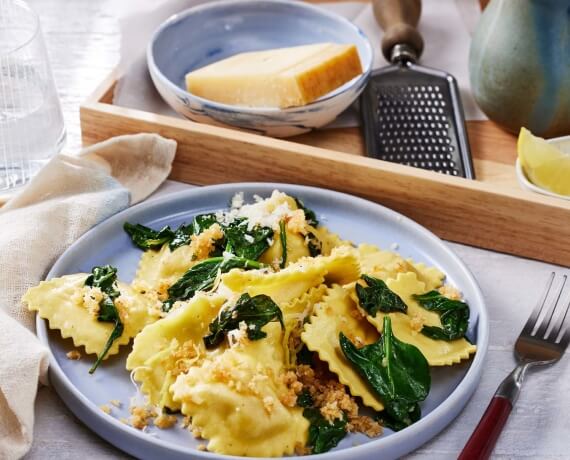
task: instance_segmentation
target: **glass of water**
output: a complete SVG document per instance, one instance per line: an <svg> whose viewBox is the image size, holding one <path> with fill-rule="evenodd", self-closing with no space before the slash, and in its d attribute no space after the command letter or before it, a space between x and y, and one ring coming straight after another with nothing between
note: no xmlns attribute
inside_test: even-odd
<svg viewBox="0 0 570 460"><path fill-rule="evenodd" d="M26 183L50 158L61 150L65 140L65 130L61 108L58 98L37 14L22 0L0 0L0 195L6 195Z"/></svg>

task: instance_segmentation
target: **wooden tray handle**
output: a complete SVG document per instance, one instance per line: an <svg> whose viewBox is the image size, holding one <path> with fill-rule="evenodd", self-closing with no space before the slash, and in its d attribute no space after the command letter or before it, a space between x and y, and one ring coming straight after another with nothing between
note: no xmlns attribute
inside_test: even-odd
<svg viewBox="0 0 570 460"><path fill-rule="evenodd" d="M421 14L421 0L372 0L374 16L377 22L384 31L381 46L383 54L388 61L392 61L392 51L395 45L407 45L415 54L417 59L422 54L424 43L421 35L416 28Z"/></svg>

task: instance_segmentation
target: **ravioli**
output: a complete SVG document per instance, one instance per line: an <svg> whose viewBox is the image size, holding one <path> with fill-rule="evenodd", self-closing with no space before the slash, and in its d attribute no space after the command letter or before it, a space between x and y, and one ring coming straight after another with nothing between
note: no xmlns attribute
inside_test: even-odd
<svg viewBox="0 0 570 460"><path fill-rule="evenodd" d="M190 368L188 372L179 376L171 387L174 400L181 404L182 414L192 417L192 429L198 431L202 438L209 440L207 447L209 451L226 454L262 457L272 457L293 454L296 444L304 445L307 439L309 422L303 417L301 408L284 404L288 390L280 376L283 370L282 332L279 324L271 323L266 326L267 338L250 342L228 349L223 353L203 362L201 366Z"/></svg>
<svg viewBox="0 0 570 460"><path fill-rule="evenodd" d="M39 316L48 320L50 329L59 329L63 338L72 338L76 347L84 347L86 354L100 354L103 350L108 339L114 327L112 323L98 321L96 315L85 305L83 297L91 288L85 286L85 280L89 275L85 273L78 273L40 282L38 286L30 288L23 297L22 301L27 304L29 310L38 312ZM119 352L119 347L126 344L147 325L159 319L160 314L153 302L124 283L118 282L118 288L121 294L115 301L124 325L124 329L122 335L114 341L104 359Z"/></svg>
<svg viewBox="0 0 570 460"><path fill-rule="evenodd" d="M408 307L407 314L399 313L388 313L392 321L392 327L394 334L399 340L413 345L420 349L430 366L442 366L455 364L464 359L468 359L470 355L476 351L476 346L470 343L464 338L451 341L435 340L423 335L420 331L423 325L436 326L441 327L440 317L437 313L424 309L413 298L413 294L421 294L427 292L425 283L419 281L415 273L411 272L398 275L396 279L389 279L385 282L389 288L400 296ZM386 313L378 312L375 317L367 316L368 320L381 332L383 327L383 319Z"/></svg>
<svg viewBox="0 0 570 460"><path fill-rule="evenodd" d="M290 302L294 299L299 297L310 289L323 283L325 278L326 271L325 267L315 264L298 262L278 272L272 273L267 273L259 270L243 271L235 269L221 276L221 283L220 292L224 292L228 289L236 294L247 293L252 296L263 294L271 297L273 301L279 305Z"/></svg>
<svg viewBox="0 0 570 460"><path fill-rule="evenodd" d="M345 246L352 246L352 243L349 241L343 240L336 234L332 232L325 226L320 226L316 228L310 226L310 231L316 235L319 240L321 244L321 253L324 257L330 255L334 248Z"/></svg>
<svg viewBox="0 0 570 460"><path fill-rule="evenodd" d="M292 301L281 306L284 319L285 329L283 344L286 351L285 356L285 363L287 367L293 367L296 363L296 356L302 347L303 343L301 340L300 335L304 325L305 320L309 318L313 313L314 305L321 301L327 290L326 286L324 284L311 289L300 297Z"/></svg>
<svg viewBox="0 0 570 460"><path fill-rule="evenodd" d="M411 259L403 259L398 253L382 250L376 246L367 244L361 244L358 248L362 273L371 274L385 281L389 278L395 278L401 273L414 272L417 276L418 280L425 283L426 292L435 289L442 285L445 274L440 270L435 267L429 267L422 263L416 263Z"/></svg>
<svg viewBox="0 0 570 460"><path fill-rule="evenodd" d="M310 255L309 250L305 242L305 238L302 234L293 232L287 228L286 233L287 257L285 266L288 266L302 258ZM259 260L264 263L274 266L279 266L283 253L279 230L275 230L274 233L272 245L265 251Z"/></svg>
<svg viewBox="0 0 570 460"><path fill-rule="evenodd" d="M137 272L133 284L142 283L146 284L156 290L161 289L161 283L168 287L175 283L187 270L197 263L193 256L193 251L190 245L183 245L171 251L167 243L159 250L149 250L142 253Z"/></svg>
<svg viewBox="0 0 570 460"><path fill-rule="evenodd" d="M359 261L352 247L345 246L341 246L333 249L330 255L323 257L319 257L312 259L316 264L321 264L326 271L325 279L328 285L337 284L347 284L355 281L359 279L361 272Z"/></svg>
<svg viewBox="0 0 570 460"><path fill-rule="evenodd" d="M177 405L173 403L168 392L169 385L174 382L176 376L182 371L203 359L206 353L203 338L209 331L208 327L217 315L225 300L224 296L209 296L198 292L191 300L184 302L166 317L147 327L135 338L132 350L127 359L126 370L134 370L134 379L141 383L141 391L148 396L151 403L162 407L166 406L172 409L178 409Z"/></svg>
<svg viewBox="0 0 570 460"><path fill-rule="evenodd" d="M317 352L321 360L327 362L329 369L337 375L340 382L349 387L351 394L360 397L365 405L379 411L383 410L382 402L344 356L339 344L339 335L342 331L352 342L364 345L372 343L378 340L379 334L362 316L347 291L338 285L329 289L322 302L315 306L315 313L310 320L301 336L303 341L311 351Z"/></svg>

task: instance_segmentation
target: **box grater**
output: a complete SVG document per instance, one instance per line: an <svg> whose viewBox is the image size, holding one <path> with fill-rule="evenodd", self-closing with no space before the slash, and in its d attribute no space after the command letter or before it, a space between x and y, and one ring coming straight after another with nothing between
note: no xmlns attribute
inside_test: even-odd
<svg viewBox="0 0 570 460"><path fill-rule="evenodd" d="M475 178L458 87L453 75L418 65L417 61L423 49L423 40L416 28L421 12L421 0L373 0L373 10L377 21L384 31L382 42L382 53L393 64L374 71L360 100L364 137L368 156L388 161L467 178Z"/></svg>

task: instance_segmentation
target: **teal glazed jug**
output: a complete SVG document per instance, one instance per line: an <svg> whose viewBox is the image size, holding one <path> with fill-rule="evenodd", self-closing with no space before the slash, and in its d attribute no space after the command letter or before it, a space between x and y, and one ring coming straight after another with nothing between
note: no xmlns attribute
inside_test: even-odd
<svg viewBox="0 0 570 460"><path fill-rule="evenodd" d="M570 0L492 0L484 10L472 40L469 59L469 67L472 91L478 104L488 117L516 134L522 126L543 137L570 135Z"/></svg>

